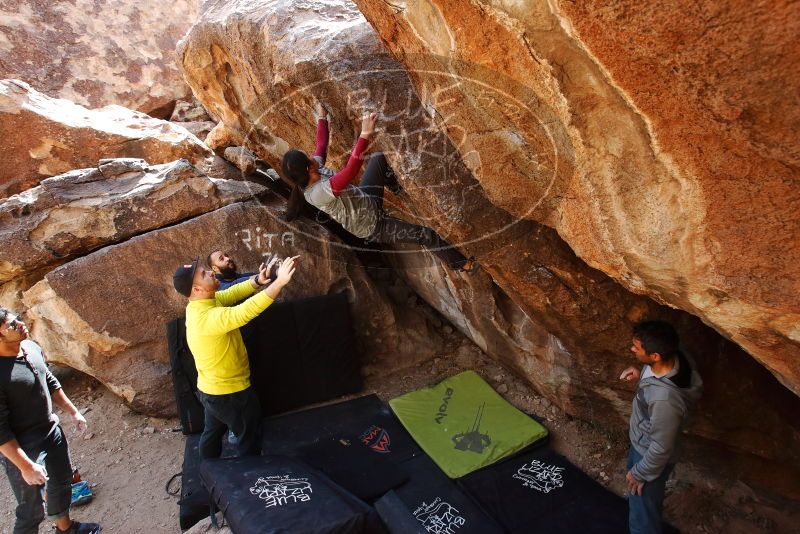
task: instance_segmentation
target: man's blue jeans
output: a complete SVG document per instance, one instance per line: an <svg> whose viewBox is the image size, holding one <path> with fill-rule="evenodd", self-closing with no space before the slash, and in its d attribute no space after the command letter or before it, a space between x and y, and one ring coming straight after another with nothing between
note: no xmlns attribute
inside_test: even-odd
<svg viewBox="0 0 800 534"><path fill-rule="evenodd" d="M645 482L641 496L635 495L628 495L629 513L629 530L631 534L662 534L662 514L666 483L674 467L674 464L668 464L658 478L650 482ZM628 471L643 458L631 445L627 466Z"/></svg>
<svg viewBox="0 0 800 534"><path fill-rule="evenodd" d="M72 469L67 442L60 426L56 426L41 445L34 450L23 449L30 459L46 468L48 476L46 486L31 486L26 483L19 469L7 459L2 458L9 481L17 502L15 526L13 530L13 534L37 534L44 515L43 490L47 488L47 511L49 519L55 520L68 514L71 500L71 491Z"/></svg>

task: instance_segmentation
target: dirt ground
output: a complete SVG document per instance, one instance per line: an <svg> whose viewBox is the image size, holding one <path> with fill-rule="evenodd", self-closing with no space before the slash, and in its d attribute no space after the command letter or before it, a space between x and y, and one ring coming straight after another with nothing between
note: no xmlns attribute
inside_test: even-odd
<svg viewBox="0 0 800 534"><path fill-rule="evenodd" d="M73 509L73 517L79 520L102 521L105 532L140 533L179 533L177 498L166 493L165 485L170 477L181 470L184 436L179 432L179 420L152 418L133 413L116 397L91 378L71 370L56 370L68 395L85 414L90 426L85 435L77 435L68 423L66 429L74 462L84 478L93 484L96 497L92 503ZM551 443L555 449L617 494L623 494L627 437L623 434L608 434L589 424L571 418L490 359L457 333L450 333L447 353L414 367L386 376L375 376L367 367L365 394L374 392L385 400L428 385L466 369L475 369L509 401L522 410L542 418L551 432ZM781 502L719 473L708 473L693 465L679 464L668 486L665 516L683 532L725 533L800 532L800 508L797 503ZM10 532L13 521L14 499L5 477L0 475L0 532ZM43 524L39 532L52 532L50 524Z"/></svg>

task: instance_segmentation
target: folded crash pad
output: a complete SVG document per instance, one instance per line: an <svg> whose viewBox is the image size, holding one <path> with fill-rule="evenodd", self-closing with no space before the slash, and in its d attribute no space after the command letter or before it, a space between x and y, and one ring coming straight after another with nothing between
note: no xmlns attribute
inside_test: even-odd
<svg viewBox="0 0 800 534"><path fill-rule="evenodd" d="M415 391L391 400L389 404L394 412L415 440L446 474L452 478L460 477L505 458L547 437L548 432L543 426L508 403L487 384L479 375L472 371L466 371L447 379L432 387Z"/></svg>
<svg viewBox="0 0 800 534"><path fill-rule="evenodd" d="M627 532L627 504L625 500L606 489L560 455L548 448L538 448L524 454L465 476L458 480L458 485L468 494L509 533L527 534L533 532L545 534L570 533L618 534Z"/></svg>
<svg viewBox="0 0 800 534"><path fill-rule="evenodd" d="M179 504L179 524L181 529L187 529L209 515L209 494L202 485L200 475L200 463L199 448L200 434L193 434L186 437L181 476L181 487ZM223 440L223 446L222 457L231 457L236 449L228 442L227 435Z"/></svg>
<svg viewBox="0 0 800 534"><path fill-rule="evenodd" d="M217 507L222 511L232 531L236 534L249 534L290 533L296 534L355 533L373 534L385 531L374 509L344 490L318 471L298 460L282 456L252 456L248 457L204 461L201 465L201 477Z"/></svg>

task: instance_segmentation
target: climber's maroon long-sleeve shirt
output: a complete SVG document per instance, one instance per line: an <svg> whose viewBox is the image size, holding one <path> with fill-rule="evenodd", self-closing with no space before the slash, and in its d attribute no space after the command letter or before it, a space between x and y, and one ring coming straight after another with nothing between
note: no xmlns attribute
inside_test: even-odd
<svg viewBox="0 0 800 534"><path fill-rule="evenodd" d="M359 137L345 167L336 173L324 165L327 156L328 134L328 121L321 118L318 122L314 158L319 164L320 180L304 189L304 197L308 202L327 214L352 234L361 238L368 238L376 228L381 212L376 200L350 183L356 178L363 163L362 155L369 143L367 139Z"/></svg>
<svg viewBox="0 0 800 534"><path fill-rule="evenodd" d="M362 155L368 146L369 140L359 137L353 150L346 166L337 173L330 177L331 188L335 196L339 196L344 189L358 174L363 163ZM317 124L315 157L320 158L323 168L326 163L329 134L327 119L319 119Z"/></svg>

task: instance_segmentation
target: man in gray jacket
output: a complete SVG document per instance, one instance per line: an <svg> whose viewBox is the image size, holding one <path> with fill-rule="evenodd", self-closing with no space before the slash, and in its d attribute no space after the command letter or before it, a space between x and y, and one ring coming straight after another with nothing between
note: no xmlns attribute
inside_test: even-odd
<svg viewBox="0 0 800 534"><path fill-rule="evenodd" d="M661 516L666 482L674 466L677 439L693 405L700 397L702 390L702 381L691 360L679 350L678 334L670 324L660 321L647 321L635 325L631 349L637 360L644 364L641 370L637 367L629 367L622 372L620 379L629 381L638 380L630 422L629 436L631 441L627 473L629 512L629 529L632 534L659 534L663 531Z"/></svg>

